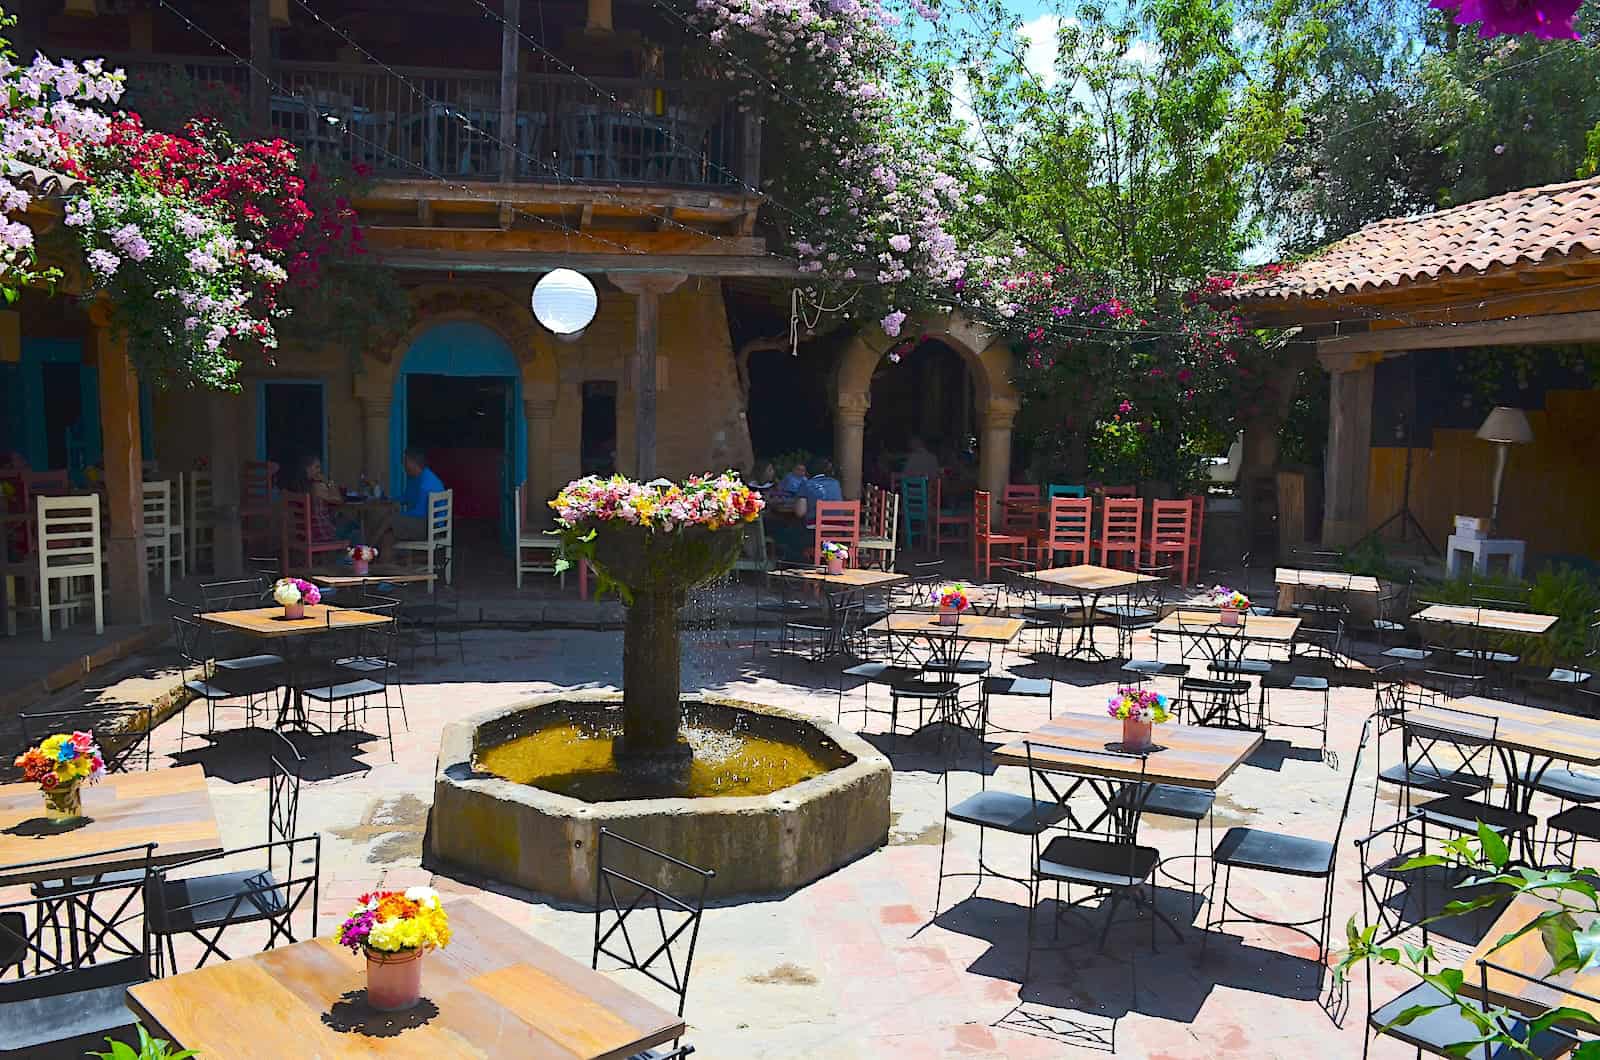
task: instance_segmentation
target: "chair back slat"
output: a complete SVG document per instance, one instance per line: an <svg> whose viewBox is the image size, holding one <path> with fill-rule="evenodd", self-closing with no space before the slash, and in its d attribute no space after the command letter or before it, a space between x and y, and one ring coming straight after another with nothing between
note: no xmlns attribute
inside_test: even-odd
<svg viewBox="0 0 1600 1060"><path fill-rule="evenodd" d="M814 551L818 562L822 560L821 551L823 544L831 542L844 545L849 551L849 561L851 565L858 565L857 548L861 534L861 501L817 501L815 507Z"/></svg>
<svg viewBox="0 0 1600 1060"><path fill-rule="evenodd" d="M144 534L146 538L163 538L170 533L171 525L171 495L172 483L164 480L142 482L142 507Z"/></svg>
<svg viewBox="0 0 1600 1060"><path fill-rule="evenodd" d="M974 491L973 512L973 522L975 535L980 538L987 537L992 534L991 523L992 518L991 507L991 495L988 491Z"/></svg>
<svg viewBox="0 0 1600 1060"><path fill-rule="evenodd" d="M1051 500L1062 497L1075 498L1087 498L1087 491L1086 486L1079 484L1057 484L1053 483L1048 486L1047 495Z"/></svg>

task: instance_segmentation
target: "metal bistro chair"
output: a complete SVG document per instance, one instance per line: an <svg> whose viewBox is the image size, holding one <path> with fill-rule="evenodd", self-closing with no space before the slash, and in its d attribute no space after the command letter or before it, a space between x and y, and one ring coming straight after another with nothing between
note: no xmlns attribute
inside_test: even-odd
<svg viewBox="0 0 1600 1060"><path fill-rule="evenodd" d="M1160 660L1160 641L1153 638L1154 653L1152 658L1133 658L1132 634L1139 629L1152 628L1159 620L1164 601L1162 580L1135 585L1126 598L1126 604L1100 609L1111 613L1115 617L1119 638L1119 653L1126 660L1120 668L1120 674L1140 686L1156 678L1170 678L1180 681L1189 675L1190 666L1182 660L1170 662ZM1170 568L1146 568L1138 572L1161 578L1163 570L1170 573ZM1180 629L1183 621L1180 615Z"/></svg>
<svg viewBox="0 0 1600 1060"><path fill-rule="evenodd" d="M107 1033L130 1027L134 1020L125 1003L127 988L153 979L146 909L138 899L147 889L154 842L95 852L95 861L143 862L142 869L100 878L84 875L84 855L7 866L10 871L86 881L72 893L79 915L42 922L60 910L28 896L0 903L0 1046L23 1056L58 1055L49 1046L85 1038L77 1052Z"/></svg>
<svg viewBox="0 0 1600 1060"><path fill-rule="evenodd" d="M780 572L787 570L811 570L811 565L778 560L771 569L762 572L755 604L755 622L752 634L751 655L752 661L763 644L771 646L773 640L759 636L763 626L776 626L778 630L778 652L786 651L785 626L788 621L819 610L816 604L799 596L793 590L795 582Z"/></svg>
<svg viewBox="0 0 1600 1060"><path fill-rule="evenodd" d="M191 734L210 736L216 732L216 712L218 705L230 700L243 699L244 721L247 727L254 724L258 714L267 708L257 706L256 700L276 692L282 684L282 672L276 666L230 671L213 666L209 626L195 617L175 612L171 617L174 639L180 661L180 677L186 690L205 702L208 722L205 733ZM187 734L187 710L180 715L180 754Z"/></svg>
<svg viewBox="0 0 1600 1060"><path fill-rule="evenodd" d="M200 585L204 612L250 609L269 605L270 595L269 584L264 578L254 577L207 583ZM284 662L283 656L270 653L256 653L234 656L230 650L223 650L213 657L213 664L218 671L253 671L282 666ZM238 643L248 643L242 635L236 636L213 630L210 634L210 644L213 649L231 649Z"/></svg>
<svg viewBox="0 0 1600 1060"><path fill-rule="evenodd" d="M594 939L591 966L597 969L602 953L645 975L678 997L677 1014L683 1015L707 891L716 871L700 868L602 827L598 836ZM693 1052L693 1047L675 1043L670 1050L659 1049L636 1055L629 1060L676 1060Z"/></svg>
<svg viewBox="0 0 1600 1060"><path fill-rule="evenodd" d="M1251 684L1241 677L1240 662L1247 642L1240 627L1240 634L1220 634L1213 623L1198 625L1187 620L1185 612L1178 611L1180 655L1186 657L1190 649L1198 649L1208 661L1208 672L1219 676L1207 677L1184 676L1179 682L1179 695L1193 724L1260 730L1263 726L1260 717L1252 717L1250 712ZM1246 615L1240 615L1241 624L1246 621Z"/></svg>
<svg viewBox="0 0 1600 1060"><path fill-rule="evenodd" d="M195 967L202 967L213 954L224 960L232 959L220 946L225 930L248 924L265 923L269 931L265 949L273 949L280 938L290 943L300 940L294 930L294 918L309 895L311 929L303 937L316 936L317 894L320 877L320 835L295 836L304 759L282 733L276 733L275 748L271 756L266 843L189 859L154 873L146 888L145 905L150 933L158 940L165 940L165 958L178 970L174 940L179 934L195 937L204 948ZM264 851L266 866L196 875L176 875L183 871L259 854ZM165 962L158 944L155 955L158 975L164 974ZM280 861L286 875L281 881L276 874Z"/></svg>
<svg viewBox="0 0 1600 1060"><path fill-rule="evenodd" d="M395 656L399 603L396 599L368 603L359 610L386 617L386 622L356 628L349 632L345 650L338 653L332 672L320 674L312 683L301 687L302 697L326 710L329 722L327 732L346 731L353 729L357 711L364 721L371 699L381 698L386 729L385 736L394 762L392 708L389 698L389 686L396 669ZM334 723L335 708L342 710L343 720L336 730ZM330 610L327 617L330 630L334 626L336 611Z"/></svg>
<svg viewBox="0 0 1600 1060"><path fill-rule="evenodd" d="M1436 720L1419 720L1415 712L1407 711L1399 718L1406 740L1422 754L1435 772L1444 772L1450 763L1460 762L1460 768L1492 776L1493 751L1500 719L1442 705L1428 708ZM1426 854L1429 826L1453 833L1475 835L1481 823L1507 839L1523 838L1526 854L1531 843L1528 838L1538 823L1535 816L1488 802L1490 787L1477 792L1450 792L1415 806L1422 850Z"/></svg>
<svg viewBox="0 0 1600 1060"><path fill-rule="evenodd" d="M51 734L83 730L94 732L108 773L129 771L135 767L147 772L150 768L152 755L150 734L153 709L139 705L109 705L56 710L21 712L18 716L26 746L32 747Z"/></svg>
<svg viewBox="0 0 1600 1060"><path fill-rule="evenodd" d="M430 634L434 658L438 657L441 630L449 623L455 634L461 663L465 665L464 632L460 616L460 591L450 583L447 574L452 565L451 550L443 546L440 552L433 554L427 593L422 602L407 601L396 614L400 624L399 633L410 636L412 665L424 633Z"/></svg>

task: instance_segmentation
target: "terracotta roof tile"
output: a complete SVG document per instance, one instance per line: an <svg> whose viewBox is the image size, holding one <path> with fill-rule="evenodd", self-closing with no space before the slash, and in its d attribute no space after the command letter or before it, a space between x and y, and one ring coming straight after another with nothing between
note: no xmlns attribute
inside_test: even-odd
<svg viewBox="0 0 1600 1060"><path fill-rule="evenodd" d="M1600 253L1600 177L1520 190L1416 217L1386 219L1372 224L1275 275L1236 287L1220 296L1224 301L1247 302L1325 297L1396 287L1455 275L1472 274L1581 253Z"/></svg>

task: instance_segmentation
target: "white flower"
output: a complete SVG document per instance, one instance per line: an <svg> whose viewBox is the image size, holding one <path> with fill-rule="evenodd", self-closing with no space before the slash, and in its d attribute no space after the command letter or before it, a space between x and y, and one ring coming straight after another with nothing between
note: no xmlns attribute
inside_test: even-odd
<svg viewBox="0 0 1600 1060"><path fill-rule="evenodd" d="M886 315L880 322L883 331L890 337L898 337L907 315L904 311L895 310Z"/></svg>
<svg viewBox="0 0 1600 1060"><path fill-rule="evenodd" d="M299 603L301 599L301 594L297 586L293 582L285 581L276 585L273 592L274 599L281 605L287 607Z"/></svg>
<svg viewBox="0 0 1600 1060"><path fill-rule="evenodd" d="M92 269L103 278L108 278L116 272L121 263L120 259L114 254L103 249L97 249L90 252L87 256L87 260Z"/></svg>

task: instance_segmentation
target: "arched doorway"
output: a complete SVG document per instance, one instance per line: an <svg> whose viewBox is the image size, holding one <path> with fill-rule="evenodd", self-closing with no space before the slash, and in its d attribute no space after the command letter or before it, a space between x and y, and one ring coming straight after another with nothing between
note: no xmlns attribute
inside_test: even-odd
<svg viewBox="0 0 1600 1060"><path fill-rule="evenodd" d="M930 338L899 354L899 362L882 365L872 376L869 407L864 420L863 479L887 487L889 472L895 469L913 438L920 438L946 468L959 468L955 480L976 482L976 457L978 449L976 395L973 374L965 358L950 346Z"/></svg>
<svg viewBox="0 0 1600 1060"><path fill-rule="evenodd" d="M486 529L503 541L509 540L514 491L527 477L527 427L523 410L521 370L516 355L502 337L484 325L468 321L451 321L431 327L416 338L405 354L395 379L391 422L390 477L396 492L404 488L403 452L410 445L422 447L432 467L455 496L458 542Z"/></svg>

